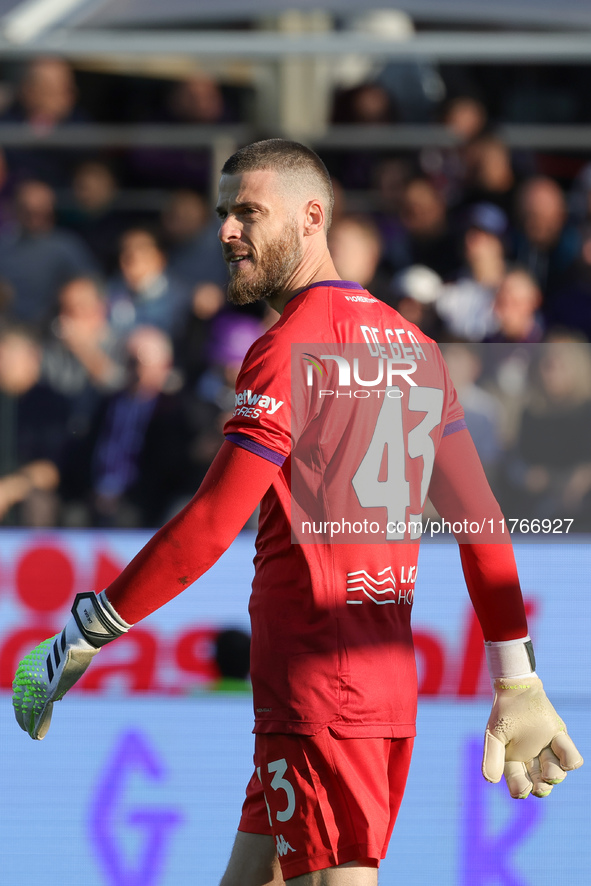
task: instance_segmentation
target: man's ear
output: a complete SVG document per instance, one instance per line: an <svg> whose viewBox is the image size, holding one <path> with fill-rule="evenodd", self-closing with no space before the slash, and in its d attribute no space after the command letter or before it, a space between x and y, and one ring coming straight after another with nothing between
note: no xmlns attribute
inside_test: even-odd
<svg viewBox="0 0 591 886"><path fill-rule="evenodd" d="M322 203L318 200L310 200L305 208L304 227L304 236L309 236L324 230L325 224L325 215Z"/></svg>

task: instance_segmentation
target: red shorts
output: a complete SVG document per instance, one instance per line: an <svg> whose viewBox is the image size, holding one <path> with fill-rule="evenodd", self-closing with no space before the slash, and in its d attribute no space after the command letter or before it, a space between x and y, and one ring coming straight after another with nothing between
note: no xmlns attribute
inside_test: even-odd
<svg viewBox="0 0 591 886"><path fill-rule="evenodd" d="M239 828L241 832L274 835L284 879L358 860L376 868L385 855L406 784L414 738L368 738L338 739L325 729L315 736L272 734L257 734L255 738L255 772L249 783Z"/></svg>

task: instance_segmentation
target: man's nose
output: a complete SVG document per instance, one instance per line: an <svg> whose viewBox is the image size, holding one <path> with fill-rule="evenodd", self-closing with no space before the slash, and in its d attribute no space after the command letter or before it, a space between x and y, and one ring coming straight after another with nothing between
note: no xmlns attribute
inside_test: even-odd
<svg viewBox="0 0 591 886"><path fill-rule="evenodd" d="M240 238L241 234L241 227L236 218L230 215L225 218L221 223L218 233L218 237L223 244Z"/></svg>

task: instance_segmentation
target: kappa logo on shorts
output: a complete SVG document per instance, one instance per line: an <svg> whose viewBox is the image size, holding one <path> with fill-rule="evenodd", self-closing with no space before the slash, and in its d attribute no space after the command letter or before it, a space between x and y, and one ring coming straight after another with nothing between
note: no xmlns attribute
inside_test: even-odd
<svg viewBox="0 0 591 886"><path fill-rule="evenodd" d="M281 857L287 854L288 850L289 851L295 852L295 850L285 839L282 834L276 837L277 853L278 857Z"/></svg>

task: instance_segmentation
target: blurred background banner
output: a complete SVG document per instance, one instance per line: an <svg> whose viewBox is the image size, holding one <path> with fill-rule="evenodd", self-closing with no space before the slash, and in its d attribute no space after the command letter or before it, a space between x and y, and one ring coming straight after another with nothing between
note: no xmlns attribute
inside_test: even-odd
<svg viewBox="0 0 591 886"><path fill-rule="evenodd" d="M94 532L37 533L4 530L0 558L0 657L4 714L0 717L3 868L7 881L75 883L83 876L88 886L163 886L192 878L204 884L217 884L230 849L252 761L252 704L247 680L224 685L216 658L216 640L222 632L248 633L247 607L254 536L245 532L202 580L102 652L79 685L55 709L51 729L44 742L31 742L11 717L9 684L17 659L36 642L63 625L74 591L106 583L147 540L147 533ZM417 742L408 789L380 883L396 884L402 874L421 884L434 881L451 886L553 886L560 874L569 883L583 886L591 860L585 804L591 778L587 767L572 775L545 801L512 802L503 784L491 787L480 776L482 737L492 698L479 633L463 583L457 546L423 543L413 619L421 688ZM590 654L587 639L591 623L588 583L591 555L588 545L519 545L515 548L540 672L549 694L585 757L591 744Z"/></svg>
<svg viewBox="0 0 591 886"><path fill-rule="evenodd" d="M230 630L249 632L248 603L253 567L254 535L243 532L222 559L197 583L136 626L132 632L106 647L69 696L101 697L172 696L217 689L221 673L216 658L216 641L220 633ZM0 687L8 692L18 663L30 648L61 629L68 618L74 594L92 588L98 591L107 585L149 538L148 532L84 531L36 532L4 529L0 554ZM521 544L515 546L530 628L548 693L575 701L590 697L581 675L591 668L590 650L586 640L591 607L586 590L591 559L591 550L588 544ZM421 695L450 698L490 698L490 690L480 630L465 589L456 543L438 544L423 541L417 575L413 619Z"/></svg>

